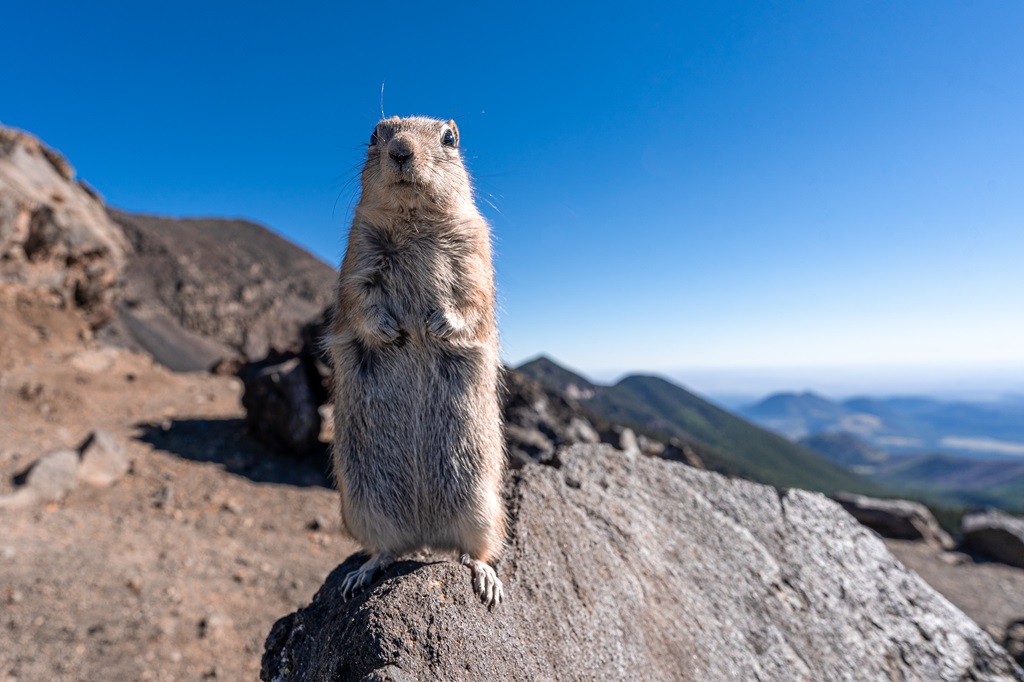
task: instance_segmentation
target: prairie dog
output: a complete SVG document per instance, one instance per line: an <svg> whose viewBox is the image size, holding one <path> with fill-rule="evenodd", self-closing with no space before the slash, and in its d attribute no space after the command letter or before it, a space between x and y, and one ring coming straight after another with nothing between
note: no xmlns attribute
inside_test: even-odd
<svg viewBox="0 0 1024 682"><path fill-rule="evenodd" d="M503 601L503 585L490 565L504 544L506 521L500 490L505 466L499 398L499 359L489 227L473 202L471 184L458 150L459 133L454 121L396 117L378 122L371 137L361 178L362 187L340 272L335 322L327 342L333 358L335 428L333 462L345 528L371 555L364 565L346 576L341 590L345 599L363 588L399 555L423 547L460 552L462 563L470 568L473 590L489 608Z"/></svg>

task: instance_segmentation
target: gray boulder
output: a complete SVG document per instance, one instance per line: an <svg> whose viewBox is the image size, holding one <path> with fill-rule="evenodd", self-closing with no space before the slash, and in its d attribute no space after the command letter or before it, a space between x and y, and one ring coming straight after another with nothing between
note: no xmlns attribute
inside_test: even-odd
<svg viewBox="0 0 1024 682"><path fill-rule="evenodd" d="M308 606L279 620L266 640L262 680L553 680L557 679L736 680L1023 680L1024 673L987 634L890 555L880 540L823 495L776 489L602 446L578 445L559 453L561 468L531 465L513 473L506 492L512 523L506 552L497 568L507 587L507 602L490 612L471 593L468 571L452 561L403 561L391 567L362 594L347 603L338 598L341 577L361 559L354 556L333 572Z"/></svg>
<svg viewBox="0 0 1024 682"><path fill-rule="evenodd" d="M842 493L838 493L832 497L837 502L861 523L874 530L884 537L907 540L922 540L940 549L949 550L955 546L953 539L941 527L928 508L922 504L905 500L883 499Z"/></svg>
<svg viewBox="0 0 1024 682"><path fill-rule="evenodd" d="M95 327L113 317L116 287L125 264L128 243L120 229L108 219L102 201L90 188L75 180L74 170L65 158L29 134L0 126L0 280L43 292L62 305L83 309Z"/></svg>
<svg viewBox="0 0 1024 682"><path fill-rule="evenodd" d="M1024 520L993 509L983 511L973 512L965 515L961 522L962 532L965 546L970 550L995 560L1024 569Z"/></svg>

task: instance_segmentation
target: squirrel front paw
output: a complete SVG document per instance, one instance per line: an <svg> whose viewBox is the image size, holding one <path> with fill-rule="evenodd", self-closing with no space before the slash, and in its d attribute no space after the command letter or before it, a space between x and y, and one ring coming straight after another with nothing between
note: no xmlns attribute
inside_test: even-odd
<svg viewBox="0 0 1024 682"><path fill-rule="evenodd" d="M370 310L367 328L370 333L379 340L385 343L391 343L397 340L401 334L397 321L392 314L383 308L375 306Z"/></svg>
<svg viewBox="0 0 1024 682"><path fill-rule="evenodd" d="M441 339L450 339L456 332L459 326L457 317L452 313L448 313L439 309L434 311L427 317L426 324L426 328L429 333Z"/></svg>

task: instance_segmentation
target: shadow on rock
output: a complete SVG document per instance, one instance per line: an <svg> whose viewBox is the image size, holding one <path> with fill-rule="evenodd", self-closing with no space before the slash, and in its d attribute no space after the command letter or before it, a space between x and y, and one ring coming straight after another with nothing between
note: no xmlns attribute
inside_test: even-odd
<svg viewBox="0 0 1024 682"><path fill-rule="evenodd" d="M329 471L329 447L322 442L307 453L290 457L279 454L263 445L249 433L244 419L181 419L166 421L160 424L144 423L136 425L141 431L138 439L156 448L189 460L219 464L229 472L262 483L276 483L307 487L311 486L332 487Z"/></svg>

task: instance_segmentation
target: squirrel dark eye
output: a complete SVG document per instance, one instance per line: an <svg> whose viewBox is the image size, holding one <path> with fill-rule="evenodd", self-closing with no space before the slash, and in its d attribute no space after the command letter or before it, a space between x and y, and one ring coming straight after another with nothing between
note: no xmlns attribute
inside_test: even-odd
<svg viewBox="0 0 1024 682"><path fill-rule="evenodd" d="M454 148L456 147L456 139L454 133L451 129L445 129L441 141L442 145Z"/></svg>
<svg viewBox="0 0 1024 682"><path fill-rule="evenodd" d="M371 135L370 137L369 146L375 146L378 142L378 137L376 129L375 129Z"/></svg>

